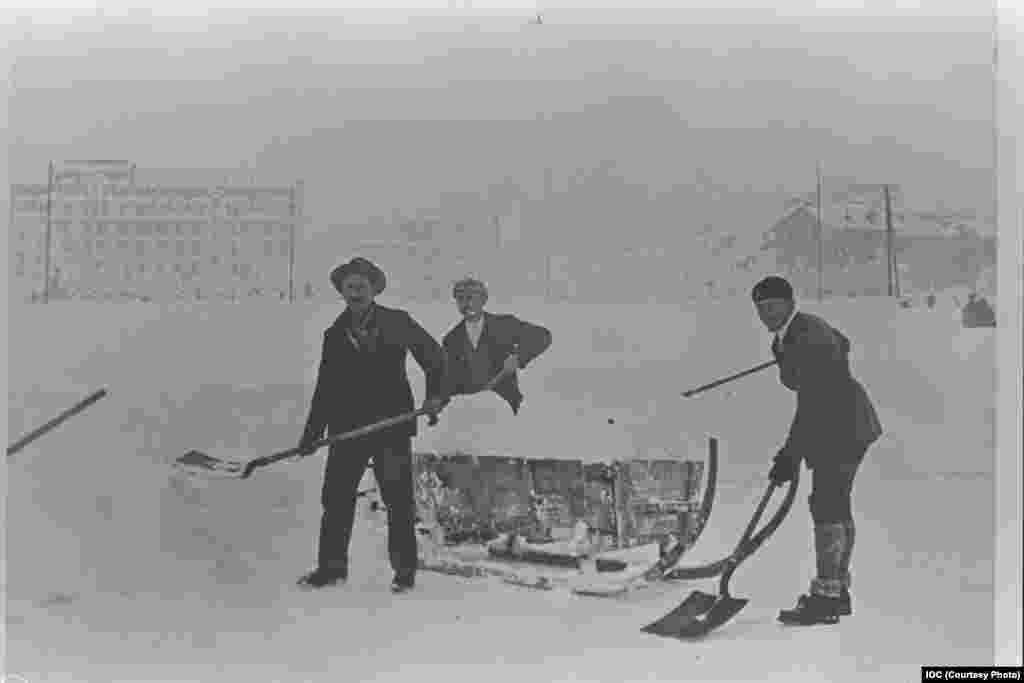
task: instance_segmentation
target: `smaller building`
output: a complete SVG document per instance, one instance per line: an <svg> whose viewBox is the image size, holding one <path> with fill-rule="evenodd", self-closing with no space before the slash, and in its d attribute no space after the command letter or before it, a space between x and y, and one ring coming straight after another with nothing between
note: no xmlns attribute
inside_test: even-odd
<svg viewBox="0 0 1024 683"><path fill-rule="evenodd" d="M932 214L920 212L894 212L892 246L897 264L899 290L904 293L939 290L954 286L974 283L985 268L995 264L996 257L996 241L994 237L985 237L970 222L959 220L940 220ZM860 207L856 210L840 206L823 211L821 226L821 255L824 289L833 295L884 294L888 289L888 236L884 215L870 208ZM819 251L817 210L812 206L802 203L790 208L765 234L761 249L774 254L778 269L794 277L808 293L816 291Z"/></svg>

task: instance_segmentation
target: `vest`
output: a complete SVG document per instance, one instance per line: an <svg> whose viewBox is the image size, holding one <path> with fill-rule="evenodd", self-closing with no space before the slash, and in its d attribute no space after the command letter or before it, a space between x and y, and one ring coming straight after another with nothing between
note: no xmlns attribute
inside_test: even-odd
<svg viewBox="0 0 1024 683"><path fill-rule="evenodd" d="M471 386L473 391L479 390L483 387L492 379L489 349L489 345L482 339L475 350L467 338L466 342L468 349L468 358L469 362Z"/></svg>

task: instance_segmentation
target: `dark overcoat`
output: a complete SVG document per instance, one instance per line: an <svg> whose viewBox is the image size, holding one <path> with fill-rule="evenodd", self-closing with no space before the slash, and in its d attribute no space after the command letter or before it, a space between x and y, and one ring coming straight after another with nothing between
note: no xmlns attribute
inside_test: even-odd
<svg viewBox="0 0 1024 683"><path fill-rule="evenodd" d="M822 462L840 462L860 459L869 445L877 440L882 433L881 423L866 390L852 375L848 356L851 346L848 337L819 317L805 312L796 312L780 346L773 342L772 351L779 363L781 383L797 394L797 408L782 452L806 463L812 469Z"/></svg>
<svg viewBox="0 0 1024 683"><path fill-rule="evenodd" d="M360 348L350 339L351 313L347 308L325 332L316 384L302 440L308 443L322 437L325 427L331 435L348 431L414 410L414 399L406 368L407 353L411 353L426 374L426 398L443 398L446 362L443 350L436 340L405 311L374 304L371 321L369 342ZM411 420L376 433L378 438L413 437L417 432L417 421Z"/></svg>
<svg viewBox="0 0 1024 683"><path fill-rule="evenodd" d="M484 325L479 344L487 347L490 364L490 377L496 376L502 369L506 358L514 352L518 352L520 370L524 369L552 344L552 333L545 327L524 321L511 314L494 314L484 311ZM470 356L472 349L466 329L465 321L460 321L444 337L442 343L448 362L446 381L446 393L450 395L469 394L477 391L471 380ZM496 384L494 391L509 403L514 413L518 412L523 399L516 374L510 374Z"/></svg>

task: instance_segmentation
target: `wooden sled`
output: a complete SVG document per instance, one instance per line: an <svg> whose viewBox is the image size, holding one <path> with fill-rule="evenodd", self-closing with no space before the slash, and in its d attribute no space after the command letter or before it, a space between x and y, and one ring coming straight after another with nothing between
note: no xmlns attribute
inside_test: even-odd
<svg viewBox="0 0 1024 683"><path fill-rule="evenodd" d="M418 529L419 569L464 577L490 577L517 585L546 590L559 588L586 595L618 595L666 577L705 528L714 502L718 466L717 439L710 438L707 460L630 458L607 463L584 463L578 460L485 457L417 453L414 458L414 482L419 518Z"/></svg>

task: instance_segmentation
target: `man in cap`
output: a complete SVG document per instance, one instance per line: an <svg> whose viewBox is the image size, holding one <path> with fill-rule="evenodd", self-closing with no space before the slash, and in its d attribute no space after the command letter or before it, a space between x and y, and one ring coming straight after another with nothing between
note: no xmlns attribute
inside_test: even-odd
<svg viewBox="0 0 1024 683"><path fill-rule="evenodd" d="M544 327L527 322L509 314L494 314L484 310L488 297L486 286L479 279L465 278L454 283L453 295L463 319L446 334L442 342L448 360L447 395L472 394L491 388L509 404L515 415L519 411L523 398L516 375L549 347L552 340L551 332Z"/></svg>
<svg viewBox="0 0 1024 683"><path fill-rule="evenodd" d="M751 292L761 322L775 335L771 350L779 364L781 383L797 394L797 409L785 443L774 459L769 476L776 485L791 481L803 461L812 472L812 489L809 500L814 529L817 574L811 583L809 594L799 597L796 609L780 611L779 620L786 624L805 625L838 622L839 616L852 614L850 591L851 576L849 571L855 535L851 498L854 477L868 447L880 437L882 430L877 414L863 386L852 376L849 362L850 340L818 316L797 310L791 285L782 277L770 276L758 282Z"/></svg>
<svg viewBox="0 0 1024 683"><path fill-rule="evenodd" d="M445 356L438 342L405 311L381 306L374 300L386 287L385 274L370 261L358 257L334 269L329 279L345 300L346 308L325 332L317 380L306 423L299 445L304 455L312 454L326 427L329 434L342 433L411 411L415 405L406 369L406 353L410 351L426 374L426 396L423 406L434 420L447 402L444 392ZM410 438L416 435L416 422L411 420L367 435L331 445L325 469L321 500L323 506L316 568L299 580L301 586L317 588L345 581L348 575L348 549L353 525L358 486L370 459L388 515L388 546L391 566L394 571L393 592L401 592L413 588L417 565L417 552Z"/></svg>

